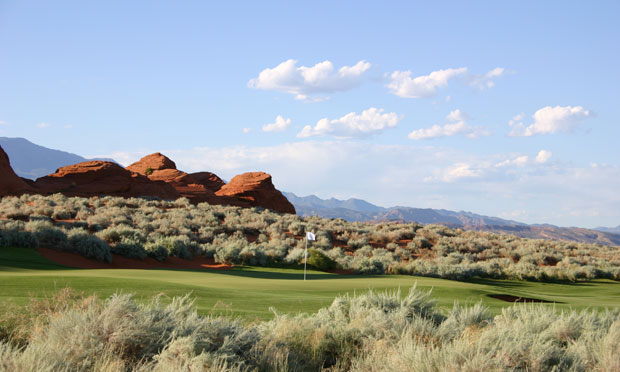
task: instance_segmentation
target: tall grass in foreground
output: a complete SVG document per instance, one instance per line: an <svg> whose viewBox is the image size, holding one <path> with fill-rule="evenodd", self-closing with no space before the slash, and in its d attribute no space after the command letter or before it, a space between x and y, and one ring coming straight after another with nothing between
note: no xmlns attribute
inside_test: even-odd
<svg viewBox="0 0 620 372"><path fill-rule="evenodd" d="M105 300L76 296L68 289L53 301L35 301L23 311L4 314L0 322L2 329L0 344L0 371L328 371L620 371L620 311L572 311L557 313L554 309L533 304L512 306L493 318L482 305L467 307L456 305L447 313L435 307L429 293L413 289L403 298L399 292L372 292L362 295L337 297L330 306L313 314L283 315L276 312L273 320L248 324L227 317L199 316L189 296L174 299L166 306L157 298L146 304L137 304L130 294L116 294Z"/></svg>

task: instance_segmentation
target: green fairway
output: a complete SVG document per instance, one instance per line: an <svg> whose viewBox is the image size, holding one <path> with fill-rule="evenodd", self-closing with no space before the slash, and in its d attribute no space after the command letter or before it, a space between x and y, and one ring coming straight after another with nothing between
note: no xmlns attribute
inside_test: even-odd
<svg viewBox="0 0 620 372"><path fill-rule="evenodd" d="M106 297L116 292L135 293L138 299L149 299L158 294L163 294L164 300L190 293L195 298L198 311L202 313L239 315L247 319L267 319L271 317L270 307L286 313L312 312L330 304L335 296L340 294L366 291L370 288L380 290L401 288L404 294L416 283L419 288L432 289L434 298L439 306L450 308L456 300L462 304L472 304L481 301L495 313L512 304L487 296L491 294L505 294L556 302L548 305L559 309L570 308L610 308L620 306L620 283L606 280L599 280L585 283L561 284L480 279L475 281L463 282L430 278L393 275L372 276L340 275L309 271L308 280L304 283L302 270L246 267L225 271L151 270L125 270L117 269L87 270L67 268L53 263L40 256L36 251L19 248L0 249L0 302L2 307L12 304L25 305L30 298L47 296L64 287L71 287L80 292Z"/></svg>

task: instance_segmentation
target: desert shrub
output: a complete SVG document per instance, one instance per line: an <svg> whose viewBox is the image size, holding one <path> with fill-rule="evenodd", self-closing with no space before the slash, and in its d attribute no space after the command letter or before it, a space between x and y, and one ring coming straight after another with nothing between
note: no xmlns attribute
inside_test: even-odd
<svg viewBox="0 0 620 372"><path fill-rule="evenodd" d="M350 264L352 269L357 273L362 274L381 274L385 273L386 268L382 262L382 261L374 257L369 257L357 255L353 257L353 258Z"/></svg>
<svg viewBox="0 0 620 372"><path fill-rule="evenodd" d="M414 243L416 247L425 249L426 248L430 248L432 247L432 243L425 237L421 236L417 236L413 239L413 243Z"/></svg>
<svg viewBox="0 0 620 372"><path fill-rule="evenodd" d="M173 256L185 259L192 259L196 255L201 254L200 244L191 241L188 237L184 236L171 236L169 237L163 237L156 240L155 243L162 246L166 248L170 256Z"/></svg>
<svg viewBox="0 0 620 372"><path fill-rule="evenodd" d="M244 247L239 253L239 258L241 263L245 265L260 266L265 266L267 262L267 258L261 247L254 244L251 244Z"/></svg>
<svg viewBox="0 0 620 372"><path fill-rule="evenodd" d="M499 316L491 316L483 305L461 306L457 304L447 313L436 307L430 293L413 287L404 297L400 291L379 292L371 290L362 294L337 296L330 305L314 313L282 314L275 310L272 320L246 323L223 316L199 316L188 296L173 298L168 305L161 304L159 296L147 303L137 303L131 295L114 295L105 300L94 298L63 298L39 304L28 309L19 326L23 327L24 343L18 344L14 338L0 341L0 369L8 371L131 371L135 372L158 371L339 371L383 372L394 371L414 372L463 371L618 371L620 364L620 313L618 309L603 311L561 311L545 305L519 304L504 308ZM8 318L1 314L0 321Z"/></svg>
<svg viewBox="0 0 620 372"><path fill-rule="evenodd" d="M100 261L107 262L112 262L111 251L109 245L104 241L90 234L84 230L74 229L69 232L69 237L68 242L70 247L69 249L88 258L93 258Z"/></svg>
<svg viewBox="0 0 620 372"><path fill-rule="evenodd" d="M51 218L55 219L56 220L66 220L71 219L76 216L75 215L72 210L68 210L61 206L56 206L51 214Z"/></svg>
<svg viewBox="0 0 620 372"><path fill-rule="evenodd" d="M153 242L148 242L144 245L144 249L148 257L151 257L161 262L165 261L169 256L169 252L167 248L160 244Z"/></svg>
<svg viewBox="0 0 620 372"><path fill-rule="evenodd" d="M119 255L130 258L142 259L146 258L148 254L143 245L143 244L138 241L135 241L128 238L121 238L123 239L112 247L112 252Z"/></svg>
<svg viewBox="0 0 620 372"><path fill-rule="evenodd" d="M308 248L308 255L309 255L307 263L318 270L324 271L336 268L337 265L335 261L333 260L320 250L312 248Z"/></svg>
<svg viewBox="0 0 620 372"><path fill-rule="evenodd" d="M296 264L301 262L304 258L304 254L305 250L302 248L297 247L290 250L284 260L287 263L292 264Z"/></svg>
<svg viewBox="0 0 620 372"><path fill-rule="evenodd" d="M20 231L17 229L0 229L0 247L14 247L33 248L37 248L39 244L38 240L35 234L27 231Z"/></svg>
<svg viewBox="0 0 620 372"><path fill-rule="evenodd" d="M214 258L216 262L229 264L238 263L240 262L240 254L247 244L247 243L240 240L231 240L220 246L216 247L216 251L214 255Z"/></svg>
<svg viewBox="0 0 620 372"><path fill-rule="evenodd" d="M123 240L128 240L136 242L144 242L145 240L143 234L138 230L130 226L124 225L118 225L109 227L95 234L100 238L110 243L115 243L120 242Z"/></svg>
<svg viewBox="0 0 620 372"><path fill-rule="evenodd" d="M44 221L31 221L25 224L26 230L34 233L41 246L60 250L67 249L68 245L68 241L66 233L62 230L54 226L50 222Z"/></svg>

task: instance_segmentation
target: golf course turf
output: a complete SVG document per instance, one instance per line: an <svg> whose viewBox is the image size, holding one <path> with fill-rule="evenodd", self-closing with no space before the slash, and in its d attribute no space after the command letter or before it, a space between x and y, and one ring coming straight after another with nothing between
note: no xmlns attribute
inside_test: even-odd
<svg viewBox="0 0 620 372"><path fill-rule="evenodd" d="M329 305L337 294L361 293L370 289L381 291L401 289L404 296L411 286L432 290L432 296L440 307L451 308L455 301L467 306L481 301L494 313L500 313L500 309L513 304L490 296L522 298L549 301L543 306L555 306L557 310L590 308L597 309L614 308L620 306L620 283L608 280L573 283L550 283L481 279L464 282L440 279L399 275L342 275L313 271L308 271L308 280L303 282L303 270L293 269L246 267L236 267L230 270L197 270L77 269L61 266L46 259L34 250L22 248L2 248L0 252L0 310L9 306L27 304L31 298L50 296L61 288L70 287L85 294L95 294L102 298L117 292L133 293L138 300L148 300L161 293L164 303L175 296L180 296L190 293L195 300L198 311L204 314L224 314L241 317L247 320L268 319L273 316L270 307L284 313L312 312Z"/></svg>

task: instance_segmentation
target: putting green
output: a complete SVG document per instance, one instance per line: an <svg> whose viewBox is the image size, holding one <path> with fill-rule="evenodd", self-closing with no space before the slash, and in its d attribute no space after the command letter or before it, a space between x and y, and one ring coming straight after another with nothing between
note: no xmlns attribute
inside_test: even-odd
<svg viewBox="0 0 620 372"><path fill-rule="evenodd" d="M46 297L65 287L71 287L80 292L106 297L117 292L134 293L139 300L147 300L158 294L162 294L164 300L190 293L195 298L198 311L204 314L225 314L243 317L248 320L272 318L271 307L285 313L313 312L330 304L335 296L346 293L361 293L371 288L375 290L401 289L404 295L412 285L422 289L432 289L433 297L440 307L451 308L455 300L462 304L473 304L481 301L495 313L512 304L488 296L494 294L502 294L551 301L557 309L612 308L620 306L620 283L606 280L566 284L481 279L465 282L431 278L395 275L368 276L354 275L341 275L312 271L308 271L308 280L303 282L303 270L267 268L242 267L231 270L190 271L186 270L72 269L55 264L40 256L36 251L19 248L1 248L0 253L0 308L11 304L24 305L34 297Z"/></svg>

